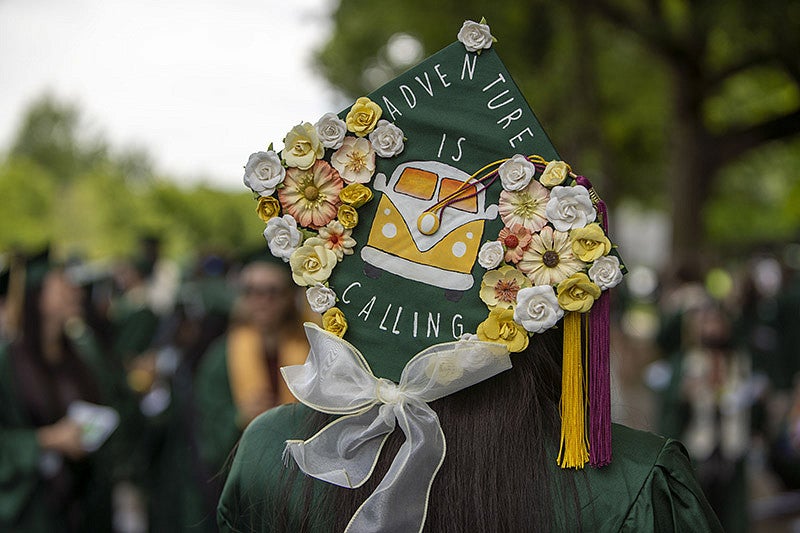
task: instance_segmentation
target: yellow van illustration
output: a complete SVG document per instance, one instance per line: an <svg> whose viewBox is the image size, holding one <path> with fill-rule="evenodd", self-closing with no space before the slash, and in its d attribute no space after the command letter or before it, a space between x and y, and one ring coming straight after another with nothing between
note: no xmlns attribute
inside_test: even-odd
<svg viewBox="0 0 800 533"><path fill-rule="evenodd" d="M498 216L498 205L485 206L485 191L473 184L467 183L471 175L447 164L431 161L406 162L396 168L387 183L385 174L378 174L374 181L374 189L383 192L366 244L361 251L362 260L376 268L450 291L464 291L470 289L474 282L471 272L479 251L485 220L492 220ZM447 206L437 217L426 213L446 202ZM423 214L435 219L435 225L419 223Z"/></svg>

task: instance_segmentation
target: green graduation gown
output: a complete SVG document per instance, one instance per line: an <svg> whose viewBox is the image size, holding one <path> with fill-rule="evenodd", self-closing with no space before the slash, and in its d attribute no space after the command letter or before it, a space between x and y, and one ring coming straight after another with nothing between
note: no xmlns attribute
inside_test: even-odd
<svg viewBox="0 0 800 533"><path fill-rule="evenodd" d="M586 483L575 483L582 511L581 524L589 531L633 531L638 532L663 531L723 531L695 479L686 450L676 441L615 424L613 431L614 460L611 465L600 469L585 469ZM269 531L269 521L264 519L273 515L273 507L280 497L276 490L284 463L281 457L286 440L302 435L304 422L312 411L301 404L291 404L270 410L253 421L243 435L218 507L218 523L222 531ZM323 490L324 482L315 482L314 490ZM302 504L290 506L300 512ZM576 525L563 530L578 530Z"/></svg>
<svg viewBox="0 0 800 533"><path fill-rule="evenodd" d="M39 469L41 453L36 436L36 429L20 399L8 345L0 345L0 531L48 532L65 530L65 520L50 508L47 502L47 491ZM111 531L111 486L119 459L126 453L126 444L122 439L123 430L119 427L106 443L97 451L84 458L77 466L83 474L90 476L81 500L85 525L96 531ZM89 369L98 385L105 404L115 407L120 413L123 426L125 421L125 404L116 385L118 377L111 372L89 330L84 328L71 337L73 348Z"/></svg>

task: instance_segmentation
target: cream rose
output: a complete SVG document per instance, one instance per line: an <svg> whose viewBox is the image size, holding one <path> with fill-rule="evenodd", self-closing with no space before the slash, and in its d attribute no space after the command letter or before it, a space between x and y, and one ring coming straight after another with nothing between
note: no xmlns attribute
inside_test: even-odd
<svg viewBox="0 0 800 533"><path fill-rule="evenodd" d="M478 256L478 263L484 268L488 270L496 268L503 260L505 255L505 251L502 244L498 241L488 241L481 246Z"/></svg>
<svg viewBox="0 0 800 533"><path fill-rule="evenodd" d="M517 294L517 300L513 319L531 333L541 333L553 327L563 316L564 312L560 307L552 287L547 284L521 289Z"/></svg>
<svg viewBox="0 0 800 533"><path fill-rule="evenodd" d="M549 162L546 166L539 180L545 187L553 187L559 185L564 182L571 169L568 164L562 161L558 161L554 160Z"/></svg>
<svg viewBox="0 0 800 533"><path fill-rule="evenodd" d="M325 148L337 149L342 145L347 129L346 123L334 113L329 112L323 115L315 125L315 129L322 144Z"/></svg>
<svg viewBox="0 0 800 533"><path fill-rule="evenodd" d="M514 192L520 191L526 188L535 174L535 166L523 155L517 154L505 161L498 169L498 173L504 190Z"/></svg>
<svg viewBox="0 0 800 533"><path fill-rule="evenodd" d="M486 24L475 22L467 19L463 24L457 36L458 40L464 44L468 52L476 52L480 50L490 48L495 40L490 31L490 27Z"/></svg>
<svg viewBox="0 0 800 533"><path fill-rule="evenodd" d="M369 136L369 140L378 156L385 158L392 157L402 152L404 148L404 133L400 128L386 120L379 120L375 129Z"/></svg>
<svg viewBox="0 0 800 533"><path fill-rule="evenodd" d="M293 278L296 284L300 286L308 286L326 282L338 260L336 254L325 246L324 240L317 238L310 238L292 253L289 259Z"/></svg>
<svg viewBox="0 0 800 533"><path fill-rule="evenodd" d="M593 206L587 189L580 185L570 187L556 186L551 190L550 197L545 210L548 219L558 231L565 232L577 228L581 228L594 221L596 217L596 212Z"/></svg>
<svg viewBox="0 0 800 533"><path fill-rule="evenodd" d="M320 314L335 306L336 300L336 294L332 289L321 284L317 283L306 290L306 296L312 311Z"/></svg>
<svg viewBox="0 0 800 533"><path fill-rule="evenodd" d="M263 197L272 195L275 191L276 187L284 181L285 175L285 169L281 164L280 158L274 151L270 150L266 152L258 152L251 154L245 167L245 171L243 179L244 184L256 193Z"/></svg>
<svg viewBox="0 0 800 533"><path fill-rule="evenodd" d="M588 271L589 276L592 281L599 286L602 291L617 286L622 280L623 274L619 260L615 255L608 255L598 258L592 265Z"/></svg>
<svg viewBox="0 0 800 533"><path fill-rule="evenodd" d="M292 216L287 214L282 217L275 217L269 220L264 231L264 236L273 255L282 259L287 263L290 257L300 244L302 236L297 227L297 222Z"/></svg>
<svg viewBox="0 0 800 533"><path fill-rule="evenodd" d="M284 160L288 166L304 170L311 168L316 161L324 156L324 148L317 134L315 127L307 122L295 126L286 136L284 140L285 147L283 153Z"/></svg>

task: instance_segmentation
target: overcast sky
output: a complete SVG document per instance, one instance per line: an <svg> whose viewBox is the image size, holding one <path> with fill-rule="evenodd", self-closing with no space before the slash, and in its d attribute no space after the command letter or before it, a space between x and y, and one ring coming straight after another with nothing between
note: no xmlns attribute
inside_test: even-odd
<svg viewBox="0 0 800 533"><path fill-rule="evenodd" d="M325 39L330 29L330 0L0 0L0 150L6 150L27 104L45 92L78 104L90 126L105 133L114 146L137 145L151 153L159 171L191 183L200 179L225 188L241 187L242 167L251 152L265 148L273 140L278 146L286 131L301 121L315 122L325 111L338 111L343 102L311 68L311 51Z"/></svg>

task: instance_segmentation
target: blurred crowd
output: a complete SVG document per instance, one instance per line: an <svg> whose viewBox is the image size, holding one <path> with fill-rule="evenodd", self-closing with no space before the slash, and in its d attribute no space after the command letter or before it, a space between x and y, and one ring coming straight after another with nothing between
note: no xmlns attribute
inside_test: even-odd
<svg viewBox="0 0 800 533"><path fill-rule="evenodd" d="M303 363L308 350L301 323L313 319L302 292L293 285L288 265L264 252L236 258L207 253L183 269L161 256L158 238L146 238L133 258L100 264L53 260L49 253L3 255L0 287L0 531L215 531L215 508L230 457L245 426L269 407L294 400L279 375L280 366ZM800 516L800 498L772 500L775 504L756 506L757 496L800 495L800 342L800 246L758 255L729 269L680 268L667 280L656 277L649 290L637 290L643 278L635 272L615 301L618 332L616 379L623 390L616 390L616 405L637 403L625 390L627 378L648 392L654 408L649 429L684 442L694 462L698 477L727 531L749 531L753 523L785 515ZM633 317L645 304L653 319L649 335ZM79 416L79 403L97 409L94 420ZM117 418L102 419L109 406Z"/></svg>
<svg viewBox="0 0 800 533"><path fill-rule="evenodd" d="M49 252L4 255L0 292L0 531L216 531L215 510L227 463L244 427L262 411L293 399L279 375L279 367L304 362L308 349L301 323L309 318L305 298L292 282L288 265L263 253L237 259L208 253L183 270L161 256L158 238L144 238L135 257L100 266L72 261L54 261Z"/></svg>
<svg viewBox="0 0 800 533"><path fill-rule="evenodd" d="M800 247L791 245L774 253L759 253L730 269L683 266L661 287L656 298L659 321L653 341L655 359L641 375L655 395L655 432L680 440L687 447L704 490L726 531L751 531L758 522L787 521L795 531L800 525L800 493L791 492L800 490L800 334Z"/></svg>

